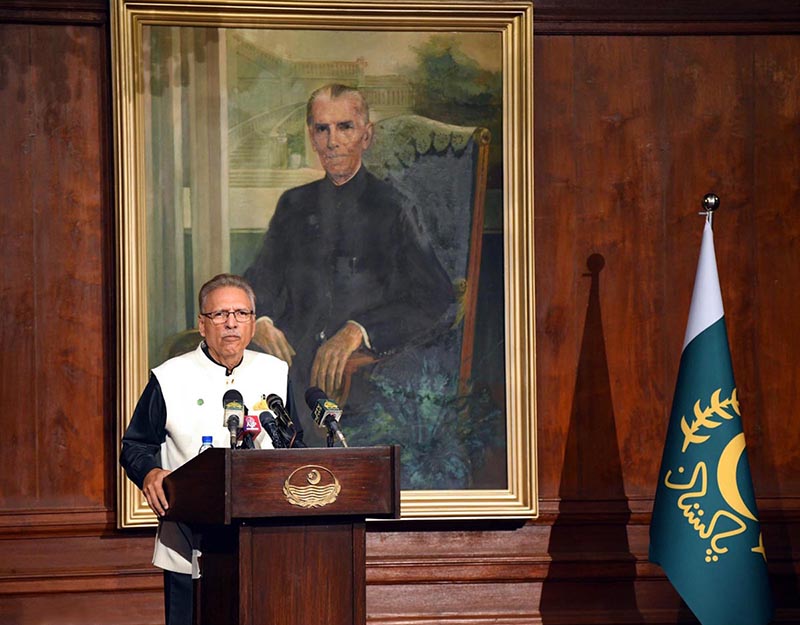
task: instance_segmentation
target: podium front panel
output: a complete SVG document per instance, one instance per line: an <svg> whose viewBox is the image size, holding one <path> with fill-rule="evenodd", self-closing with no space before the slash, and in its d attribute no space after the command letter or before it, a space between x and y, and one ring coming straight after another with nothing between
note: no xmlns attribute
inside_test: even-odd
<svg viewBox="0 0 800 625"><path fill-rule="evenodd" d="M313 448L231 453L231 473L232 477L230 517L239 519L307 516L347 516L396 518L399 514L399 504L397 500L396 447L362 448Z"/></svg>
<svg viewBox="0 0 800 625"><path fill-rule="evenodd" d="M364 623L365 592L364 563L353 555L362 552L365 535L364 524L328 520L301 524L272 524L240 527L239 577L251 579L249 596L240 597L240 622L244 625L353 625Z"/></svg>
<svg viewBox="0 0 800 625"><path fill-rule="evenodd" d="M168 475L164 482L169 504L165 519L203 525L228 524L237 519L343 516L371 518L400 518L399 446L380 446L360 448L316 448L265 450L209 449Z"/></svg>

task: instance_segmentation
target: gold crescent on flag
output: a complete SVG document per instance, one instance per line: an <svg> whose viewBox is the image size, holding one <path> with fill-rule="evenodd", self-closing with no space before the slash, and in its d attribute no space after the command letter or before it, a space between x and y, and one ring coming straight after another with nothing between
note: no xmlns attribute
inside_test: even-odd
<svg viewBox="0 0 800 625"><path fill-rule="evenodd" d="M727 504L739 514L752 520L757 521L756 517L749 509L743 500L737 482L736 475L738 463L746 446L744 433L742 431L728 443L720 456L717 472L717 479L720 492Z"/></svg>

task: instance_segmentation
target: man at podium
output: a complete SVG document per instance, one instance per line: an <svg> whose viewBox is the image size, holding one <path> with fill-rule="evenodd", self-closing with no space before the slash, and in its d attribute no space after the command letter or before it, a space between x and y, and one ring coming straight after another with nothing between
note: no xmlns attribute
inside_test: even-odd
<svg viewBox="0 0 800 625"><path fill-rule="evenodd" d="M288 387L288 364L276 357L246 349L255 332L255 295L251 286L243 277L221 273L203 285L199 293L198 327L203 340L194 351L168 360L154 369L134 411L131 421L123 437L120 461L128 476L142 491L149 505L160 518L168 506L162 482L167 475L197 455L205 437L211 437L215 447L229 447L235 431L226 420L228 411L224 405L232 395L251 408L270 394L278 395L291 413L291 399ZM192 625L193 590L192 577L196 572L196 552L191 530L183 524L160 520L152 563L164 570L165 613L167 625ZM272 448L272 444L264 431L251 434L254 447Z"/></svg>

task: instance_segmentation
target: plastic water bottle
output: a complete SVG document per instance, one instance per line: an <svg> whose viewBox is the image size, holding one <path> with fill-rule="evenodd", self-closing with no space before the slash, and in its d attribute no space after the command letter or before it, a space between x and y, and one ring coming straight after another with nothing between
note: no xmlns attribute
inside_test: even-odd
<svg viewBox="0 0 800 625"><path fill-rule="evenodd" d="M206 450L213 448L213 436L202 436L202 443L198 453L201 453Z"/></svg>

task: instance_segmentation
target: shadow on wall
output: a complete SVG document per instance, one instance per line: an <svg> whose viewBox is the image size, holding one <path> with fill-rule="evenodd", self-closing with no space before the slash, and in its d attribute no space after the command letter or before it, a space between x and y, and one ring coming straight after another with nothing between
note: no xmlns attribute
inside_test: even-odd
<svg viewBox="0 0 800 625"><path fill-rule="evenodd" d="M543 624L573 622L641 622L635 593L636 563L628 542L627 527L631 513L625 493L615 422L599 297L599 278L606 261L601 254L593 254L586 260L589 273L585 274L591 281L559 493L559 512L551 530L548 552L551 558L548 574L543 584L540 609Z"/></svg>

